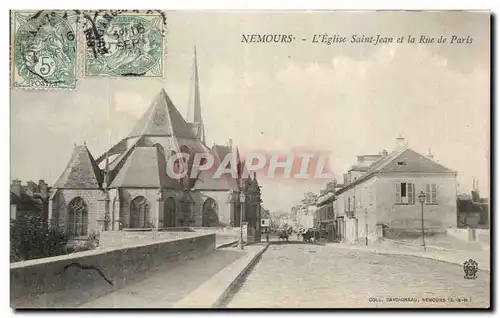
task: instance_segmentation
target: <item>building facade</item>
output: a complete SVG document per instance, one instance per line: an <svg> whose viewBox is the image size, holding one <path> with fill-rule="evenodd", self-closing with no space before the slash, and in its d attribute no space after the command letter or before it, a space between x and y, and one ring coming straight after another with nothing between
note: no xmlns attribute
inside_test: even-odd
<svg viewBox="0 0 500 318"><path fill-rule="evenodd" d="M330 241L335 241L337 236L336 221L335 223L336 217L334 205L335 199L335 195L332 191L319 197L317 203L317 208L314 213L315 214L314 221L317 229L325 233L326 239Z"/></svg>
<svg viewBox="0 0 500 318"><path fill-rule="evenodd" d="M268 210L264 209L261 205L260 209L261 213L261 219L260 223L261 233L270 233L271 231L271 216Z"/></svg>
<svg viewBox="0 0 500 318"><path fill-rule="evenodd" d="M115 231L130 228L213 227L228 226L240 226L242 221L247 222L250 235L258 236L260 232L260 188L255 176L243 176L244 164L231 140L225 145L215 145L208 147L205 143L205 131L201 114L201 105L198 84L198 73L195 53L193 87L187 122L163 89L155 98L145 114L141 117L128 135L95 160L86 145L75 145L70 161L54 186L50 198L49 216L52 224L74 237L86 236L89 231ZM195 176L191 175L194 155L199 154L212 154L217 168L228 154L232 159L230 163L237 172L224 174L219 178L214 178L214 170L201 171ZM183 178L172 178L166 169L171 169L176 173L187 172ZM181 153L190 157L174 160Z"/></svg>
<svg viewBox="0 0 500 318"><path fill-rule="evenodd" d="M419 235L422 225L421 205L418 196L421 191L425 194L424 213L424 229L428 232L442 232L448 228L457 228L456 209L456 179L457 173L443 166L428 156L422 155L411 149L405 144L403 138L398 138L396 150L389 154L384 150L378 155L358 156L358 161L354 168L344 177L344 187L336 192L335 208L339 213L336 220L341 240L354 243L363 240L373 240L383 235L392 236Z"/></svg>
<svg viewBox="0 0 500 318"><path fill-rule="evenodd" d="M24 186L20 180L17 179L12 181L10 188L10 218L14 219L28 212L40 213L45 219L48 219L49 203L49 198L50 188L44 180L41 180L37 183L29 180Z"/></svg>

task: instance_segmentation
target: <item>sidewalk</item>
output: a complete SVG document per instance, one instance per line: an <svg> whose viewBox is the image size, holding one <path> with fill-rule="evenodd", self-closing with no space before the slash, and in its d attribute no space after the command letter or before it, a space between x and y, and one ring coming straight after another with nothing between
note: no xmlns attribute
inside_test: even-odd
<svg viewBox="0 0 500 318"><path fill-rule="evenodd" d="M167 308L171 307L180 300L191 293L219 272L232 264L245 257L246 253L234 248L229 248L225 249L219 249L212 253L190 260L180 262L168 268L153 272L145 279L130 284L103 297L96 299L81 306L83 308Z"/></svg>
<svg viewBox="0 0 500 318"><path fill-rule="evenodd" d="M173 308L217 308L224 307L226 303L230 300L241 282L252 269L256 262L258 261L269 245L265 243L257 243L246 246L243 251L239 250L244 256L229 265L213 276L198 288L175 304Z"/></svg>
<svg viewBox="0 0 500 318"><path fill-rule="evenodd" d="M387 240L379 242L370 242L368 246L364 245L360 243L356 244L346 243L327 243L327 246L332 247L353 249L356 250L367 251L379 254L400 255L412 256L426 258L442 261L463 266L464 262L470 259L472 259L477 262L480 270L490 271L490 250L487 249L479 251L475 250L461 250L444 248L439 246L426 246L426 250L424 251L422 246L415 244L402 242L398 242Z"/></svg>

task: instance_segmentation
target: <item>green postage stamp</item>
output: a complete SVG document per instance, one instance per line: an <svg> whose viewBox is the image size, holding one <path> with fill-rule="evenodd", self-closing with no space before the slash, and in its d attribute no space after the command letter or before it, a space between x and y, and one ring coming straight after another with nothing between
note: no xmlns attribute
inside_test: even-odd
<svg viewBox="0 0 500 318"><path fill-rule="evenodd" d="M11 19L12 23L11 32L11 78L12 86L16 88L33 88L48 89L53 88L76 89L77 49L77 15L59 11L39 11L37 12L11 12Z"/></svg>
<svg viewBox="0 0 500 318"><path fill-rule="evenodd" d="M164 76L166 53L166 32L167 18L165 13L159 10L79 10L55 11L42 10L38 11L11 11L11 84L13 88L44 89L76 89L78 77L140 77L151 78Z"/></svg>
<svg viewBox="0 0 500 318"><path fill-rule="evenodd" d="M121 10L123 11L95 12L91 15L84 13L83 22L83 32L85 40L85 76L136 77L163 77L164 63L165 48L164 44L166 20L166 16L161 11L155 10L140 12L136 10L131 11Z"/></svg>

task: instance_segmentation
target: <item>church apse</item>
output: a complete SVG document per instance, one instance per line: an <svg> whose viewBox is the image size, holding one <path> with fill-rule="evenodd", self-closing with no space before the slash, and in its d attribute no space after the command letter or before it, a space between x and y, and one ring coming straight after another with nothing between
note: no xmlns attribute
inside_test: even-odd
<svg viewBox="0 0 500 318"><path fill-rule="evenodd" d="M235 153L231 142L227 145L215 145L211 148L206 146L197 75L195 81L193 95L187 111L191 114L186 121L163 88L155 97L147 110L138 120L129 134L103 154L95 162L86 146L76 146L68 169L64 171L56 187L56 194L52 203L52 217L65 227L68 223L66 205L77 195L83 197L88 206L88 229L100 231L110 230L114 231L130 228L144 228L201 227L240 226L240 208L239 198L241 177L221 179L199 173L195 178L191 178L191 171L195 154L202 153L213 155L220 160L230 153ZM167 174L169 158L180 153L190 154L189 159L184 162L178 161L188 173L183 179L179 180ZM73 196L73 191L80 191ZM98 163L105 163L99 167Z"/></svg>

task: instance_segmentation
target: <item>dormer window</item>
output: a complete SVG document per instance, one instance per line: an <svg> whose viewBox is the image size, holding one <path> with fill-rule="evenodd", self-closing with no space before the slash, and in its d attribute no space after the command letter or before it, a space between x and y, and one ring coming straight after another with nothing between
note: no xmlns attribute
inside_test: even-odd
<svg viewBox="0 0 500 318"><path fill-rule="evenodd" d="M399 166L407 165L406 164L406 162L402 161L398 161L397 164Z"/></svg>

